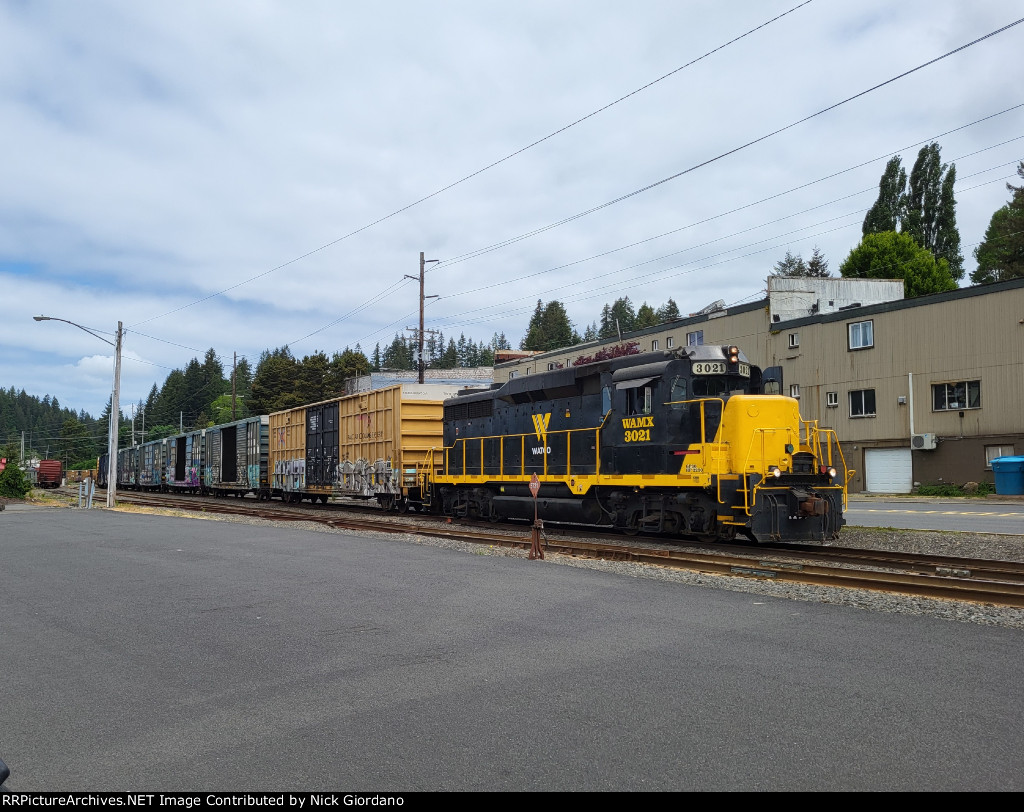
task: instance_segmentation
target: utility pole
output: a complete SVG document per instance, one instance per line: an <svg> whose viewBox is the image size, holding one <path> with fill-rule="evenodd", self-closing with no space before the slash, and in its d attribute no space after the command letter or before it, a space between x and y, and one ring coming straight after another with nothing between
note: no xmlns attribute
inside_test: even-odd
<svg viewBox="0 0 1024 812"><path fill-rule="evenodd" d="M121 363L123 328L122 321L118 320L115 348L115 365L112 400L111 423L111 433L109 447L108 482L107 489L107 507L112 508L116 506L116 489L118 438L119 426L119 403Z"/></svg>
<svg viewBox="0 0 1024 812"><path fill-rule="evenodd" d="M237 356L237 352L234 352L233 356L232 381L232 421L236 420L236 378Z"/></svg>
<svg viewBox="0 0 1024 812"><path fill-rule="evenodd" d="M426 298L438 298L438 295L426 296L424 292L425 280L425 263L430 262L440 262L434 259L426 260L424 252L420 252L419 283L419 318L418 341L418 380L420 384L424 383L424 372L425 368L424 353L424 307ZM405 278L416 279L417 277L405 274Z"/></svg>

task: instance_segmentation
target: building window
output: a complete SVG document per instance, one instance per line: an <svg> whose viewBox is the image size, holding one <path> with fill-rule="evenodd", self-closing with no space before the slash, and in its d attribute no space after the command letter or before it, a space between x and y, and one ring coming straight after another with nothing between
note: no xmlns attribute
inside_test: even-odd
<svg viewBox="0 0 1024 812"><path fill-rule="evenodd" d="M652 341L652 351L655 351L659 349L659 340L655 339L653 340Z"/></svg>
<svg viewBox="0 0 1024 812"><path fill-rule="evenodd" d="M557 362L549 362L547 366L548 371L550 371L554 370L558 368L558 366Z"/></svg>
<svg viewBox="0 0 1024 812"><path fill-rule="evenodd" d="M1014 445L991 445L985 447L985 468L990 470L992 461L997 458L1005 456L1014 456Z"/></svg>
<svg viewBox="0 0 1024 812"><path fill-rule="evenodd" d="M799 333L789 333L789 348L798 348L800 345L800 340Z"/></svg>
<svg viewBox="0 0 1024 812"><path fill-rule="evenodd" d="M511 380L515 378L517 374L517 372L518 371L514 370L509 372L509 380Z"/></svg>
<svg viewBox="0 0 1024 812"><path fill-rule="evenodd" d="M868 348L873 347L873 321L865 321L863 322L852 323L848 325L849 335L849 350Z"/></svg>
<svg viewBox="0 0 1024 812"><path fill-rule="evenodd" d="M666 346L669 350L670 349L674 346L674 338L670 336L666 338Z"/></svg>
<svg viewBox="0 0 1024 812"><path fill-rule="evenodd" d="M837 408L839 404L838 392L826 392L826 406L829 408Z"/></svg>
<svg viewBox="0 0 1024 812"><path fill-rule="evenodd" d="M801 398L800 397L800 388L799 384L790 384L790 397L797 399Z"/></svg>
<svg viewBox="0 0 1024 812"><path fill-rule="evenodd" d="M962 381L952 383L932 384L933 411L958 410L980 408L980 380Z"/></svg>
<svg viewBox="0 0 1024 812"><path fill-rule="evenodd" d="M531 374L531 367L527 366L525 370L525 374L527 375Z"/></svg>
<svg viewBox="0 0 1024 812"><path fill-rule="evenodd" d="M850 411L850 417L860 417L875 416L876 412L875 401L875 389L866 389L864 390L854 390L849 393Z"/></svg>
<svg viewBox="0 0 1024 812"><path fill-rule="evenodd" d="M686 334L686 338L687 346L697 346L703 344L703 330L691 332Z"/></svg>

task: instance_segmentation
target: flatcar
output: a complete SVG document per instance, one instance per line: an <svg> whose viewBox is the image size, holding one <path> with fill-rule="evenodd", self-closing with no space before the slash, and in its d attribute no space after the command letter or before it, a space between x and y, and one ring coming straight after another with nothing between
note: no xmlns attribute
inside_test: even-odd
<svg viewBox="0 0 1024 812"><path fill-rule="evenodd" d="M613 527L629 533L643 532L726 540L741 536L756 542L817 542L836 538L843 524L849 476L835 432L800 418L798 400L781 395L781 368L759 369L735 346L700 345L672 351L646 353L513 378L488 390L468 391L444 402L444 447L433 452L420 473L424 507L436 513L491 519L541 520ZM535 476L539 489L535 497L530 487Z"/></svg>

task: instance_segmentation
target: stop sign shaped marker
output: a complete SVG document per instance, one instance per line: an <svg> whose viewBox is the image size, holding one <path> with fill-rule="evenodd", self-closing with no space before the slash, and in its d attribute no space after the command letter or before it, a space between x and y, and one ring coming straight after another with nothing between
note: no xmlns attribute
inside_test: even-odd
<svg viewBox="0 0 1024 812"><path fill-rule="evenodd" d="M535 474L533 474L529 486L531 493L536 500L540 487L540 482L538 476Z"/></svg>

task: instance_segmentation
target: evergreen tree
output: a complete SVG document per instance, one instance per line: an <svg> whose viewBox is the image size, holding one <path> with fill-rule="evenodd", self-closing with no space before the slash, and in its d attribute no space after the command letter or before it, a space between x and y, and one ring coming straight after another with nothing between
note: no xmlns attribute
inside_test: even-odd
<svg viewBox="0 0 1024 812"><path fill-rule="evenodd" d="M643 329L656 326L659 322L654 309L644 302L636 312L635 329Z"/></svg>
<svg viewBox="0 0 1024 812"><path fill-rule="evenodd" d="M598 331L598 339L605 339L617 337L618 331L610 306L606 303L603 307L600 316Z"/></svg>
<svg viewBox="0 0 1024 812"><path fill-rule="evenodd" d="M298 378L298 363L286 345L273 351L265 351L261 354L252 383L250 401L248 405L251 414L265 414L287 408L302 405L303 401L292 393L294 381Z"/></svg>
<svg viewBox="0 0 1024 812"><path fill-rule="evenodd" d="M565 309L561 302L554 300L545 305L538 299L537 307L531 320L528 332L521 343L521 349L537 351L547 351L570 346L577 337Z"/></svg>
<svg viewBox="0 0 1024 812"><path fill-rule="evenodd" d="M598 329L596 321L586 327L582 340L584 342L589 342L596 341L598 337Z"/></svg>
<svg viewBox="0 0 1024 812"><path fill-rule="evenodd" d="M658 309L657 314L657 319L660 324L676 321L681 318L681 314L677 305L671 297L667 302Z"/></svg>
<svg viewBox="0 0 1024 812"><path fill-rule="evenodd" d="M949 272L949 266L945 259L936 259L930 252L917 245L909 235L891 232L864 235L860 245L853 249L840 267L840 274L844 278L904 279L906 298L955 289L956 284Z"/></svg>
<svg viewBox="0 0 1024 812"><path fill-rule="evenodd" d="M784 277L806 277L808 274L807 265L799 254L794 256L790 251L787 251L784 259L776 263L771 272L771 276Z"/></svg>
<svg viewBox="0 0 1024 812"><path fill-rule="evenodd" d="M437 368L444 369L455 369L458 365L458 354L456 345L453 339L449 339L448 346L440 357L437 364Z"/></svg>
<svg viewBox="0 0 1024 812"><path fill-rule="evenodd" d="M525 350L538 350L543 341L542 329L543 305L542 301L538 299L533 313L524 336L520 343L520 349Z"/></svg>
<svg viewBox="0 0 1024 812"><path fill-rule="evenodd" d="M862 228L862 234L897 231L903 222L906 200L906 173L898 156L894 156L888 163L879 184L879 196L866 215Z"/></svg>
<svg viewBox="0 0 1024 812"><path fill-rule="evenodd" d="M1024 183L1020 186L1006 185L1011 194L1011 200L993 214L983 239L973 253L979 267L971 274L971 281L977 284L986 283L1024 276ZM1020 161L1017 170L1018 176L1024 181L1024 161Z"/></svg>
<svg viewBox="0 0 1024 812"><path fill-rule="evenodd" d="M619 333L626 333L636 329L636 313L630 300L628 296L616 300L608 311L611 332L609 336L602 335L601 337L617 337Z"/></svg>
<svg viewBox="0 0 1024 812"><path fill-rule="evenodd" d="M828 268L828 263L819 249L816 245L811 258L807 263L807 277L826 278L832 276Z"/></svg>

